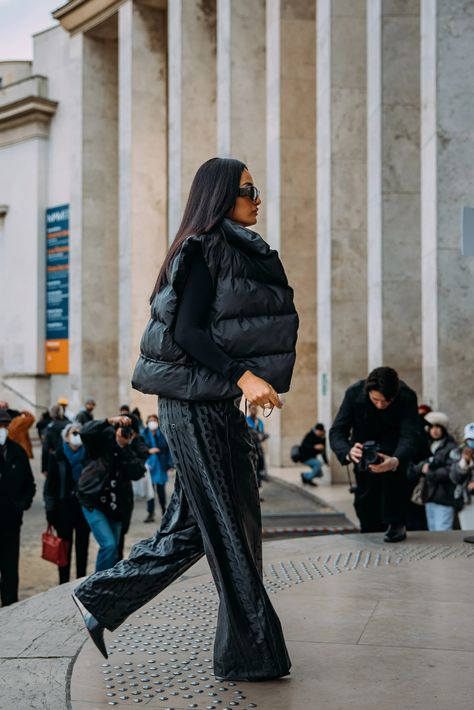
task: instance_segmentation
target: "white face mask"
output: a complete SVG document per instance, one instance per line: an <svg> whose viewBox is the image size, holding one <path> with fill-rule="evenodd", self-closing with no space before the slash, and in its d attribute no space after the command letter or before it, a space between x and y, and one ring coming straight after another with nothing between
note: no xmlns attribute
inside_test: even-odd
<svg viewBox="0 0 474 710"><path fill-rule="evenodd" d="M7 428L3 427L1 427L0 430L0 445L4 445L8 436L8 432Z"/></svg>
<svg viewBox="0 0 474 710"><path fill-rule="evenodd" d="M71 446L78 447L82 446L82 441L80 435L78 434L72 434L70 437L70 442Z"/></svg>
<svg viewBox="0 0 474 710"><path fill-rule="evenodd" d="M158 428L158 422L151 420L148 424L148 428L152 431L156 431Z"/></svg>

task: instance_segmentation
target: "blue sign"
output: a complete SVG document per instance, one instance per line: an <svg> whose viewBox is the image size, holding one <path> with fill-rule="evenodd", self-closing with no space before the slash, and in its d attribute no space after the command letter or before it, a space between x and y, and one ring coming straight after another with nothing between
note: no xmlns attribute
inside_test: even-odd
<svg viewBox="0 0 474 710"><path fill-rule="evenodd" d="M48 208L46 214L47 257L46 270L46 371L51 374L62 374L68 372L69 305L69 205L63 205L58 207Z"/></svg>

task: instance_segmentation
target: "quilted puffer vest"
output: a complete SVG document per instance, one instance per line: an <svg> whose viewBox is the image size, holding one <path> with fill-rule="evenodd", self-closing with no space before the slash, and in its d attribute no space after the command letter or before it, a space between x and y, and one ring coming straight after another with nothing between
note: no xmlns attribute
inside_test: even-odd
<svg viewBox="0 0 474 710"><path fill-rule="evenodd" d="M215 290L215 297L209 312L208 327L211 338L229 357L242 363L253 373L265 379L280 393L288 391L294 365L298 323L298 318L293 301L293 291L289 285L278 254L258 234L225 219L215 232L202 235L191 235L183 243L170 266L168 281L155 296L151 309L151 317L141 341L141 351L132 379L132 387L144 393L182 400L210 400L238 396L242 392L234 383L198 363L179 347L173 336L179 299L189 264L195 250L201 249L211 274Z"/></svg>

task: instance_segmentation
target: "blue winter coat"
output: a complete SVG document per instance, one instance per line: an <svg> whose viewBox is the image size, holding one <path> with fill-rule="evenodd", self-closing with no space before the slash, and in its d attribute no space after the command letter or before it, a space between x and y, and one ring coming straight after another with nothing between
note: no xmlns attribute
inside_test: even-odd
<svg viewBox="0 0 474 710"><path fill-rule="evenodd" d="M153 454L147 459L147 463L150 468L151 476L153 483L164 485L168 480L167 470L173 465L166 440L159 428L154 432L146 427L142 435L149 449L154 448L160 448L160 454Z"/></svg>

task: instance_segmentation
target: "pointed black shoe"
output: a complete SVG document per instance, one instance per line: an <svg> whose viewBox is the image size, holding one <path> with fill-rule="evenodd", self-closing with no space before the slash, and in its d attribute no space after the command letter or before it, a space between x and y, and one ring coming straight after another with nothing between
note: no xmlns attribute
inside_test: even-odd
<svg viewBox="0 0 474 710"><path fill-rule="evenodd" d="M82 610L79 600L73 593L72 597L82 616L87 630L93 642L105 659L108 659L108 656L104 640L104 628L90 612Z"/></svg>
<svg viewBox="0 0 474 710"><path fill-rule="evenodd" d="M393 543L400 542L406 539L407 535L406 534L406 526L399 526L389 525L389 526L384 536L384 541L388 543Z"/></svg>

